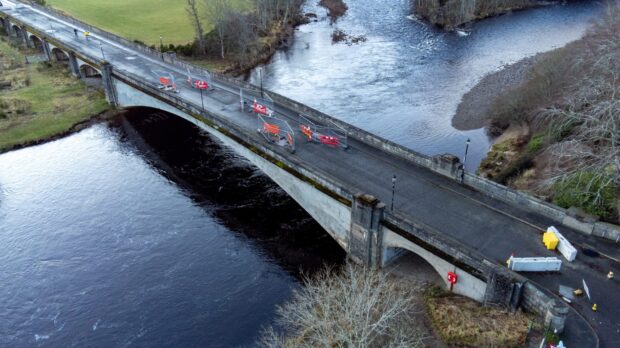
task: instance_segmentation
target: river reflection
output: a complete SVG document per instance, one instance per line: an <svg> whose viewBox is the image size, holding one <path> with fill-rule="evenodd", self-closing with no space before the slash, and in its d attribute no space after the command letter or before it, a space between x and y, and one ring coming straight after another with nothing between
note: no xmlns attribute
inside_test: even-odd
<svg viewBox="0 0 620 348"><path fill-rule="evenodd" d="M12 347L27 346L83 347L140 346L226 347L253 344L262 326L273 321L275 305L283 302L297 285L301 268L309 273L324 262L341 263L344 255L341 249L309 216L272 182L236 156L220 147L183 120L147 109L138 109L105 125L98 125L62 140L0 155L0 297L0 346Z"/></svg>

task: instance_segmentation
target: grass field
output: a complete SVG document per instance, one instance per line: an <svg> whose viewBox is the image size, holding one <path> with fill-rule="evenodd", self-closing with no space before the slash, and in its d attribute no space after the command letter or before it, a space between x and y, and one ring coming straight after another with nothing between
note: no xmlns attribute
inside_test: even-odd
<svg viewBox="0 0 620 348"><path fill-rule="evenodd" d="M12 85L9 90L0 90L0 152L10 148L14 146L40 140L44 140L69 130L76 124L104 111L109 107L102 92L88 87L81 81L70 76L67 68L63 66L49 68L38 64L23 65L24 56L18 51L0 39L0 82L10 81Z"/></svg>
<svg viewBox="0 0 620 348"><path fill-rule="evenodd" d="M195 35L187 14L185 0L48 0L47 2L55 8L65 12L85 22L132 40L136 39L151 45L160 45L159 37L162 36L164 44L184 44L192 41ZM251 0L232 0L239 8L249 8ZM205 21L203 30L209 30L210 26Z"/></svg>

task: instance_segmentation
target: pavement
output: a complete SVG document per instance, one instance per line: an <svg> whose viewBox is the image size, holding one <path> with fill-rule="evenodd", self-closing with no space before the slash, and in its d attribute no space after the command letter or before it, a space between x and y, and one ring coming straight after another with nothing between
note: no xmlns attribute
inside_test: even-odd
<svg viewBox="0 0 620 348"><path fill-rule="evenodd" d="M546 250L542 243L542 232L550 225L554 225L580 249L577 259L571 263L564 261L561 272L544 274L522 273L526 277L557 294L560 284L581 289L583 279L587 283L593 300L598 306L597 313L591 310L591 302L585 297L576 299L571 305L576 311L569 316L564 338L569 347L595 347L597 339L590 329L596 330L602 347L616 347L620 341L620 286L617 279L610 280L605 277L610 270L620 277L620 251L618 244L591 236L587 236L522 207L510 205L463 186L455 181L355 140L349 139L349 150L332 148L316 143L306 143L298 132L296 136L297 148L293 156L307 164L311 168L325 172L352 188L352 192L371 193L386 203L392 201L392 175L397 177L394 209L443 233L484 255L488 259L504 266L508 256L554 256L562 258L559 253ZM73 26L27 6L6 11L7 0L1 0L5 6L0 9L74 48L82 54L110 62L117 69L142 77L145 82L157 83L161 71L174 75L180 92L177 96L196 105L201 106L201 94L184 83L187 73L162 61L92 34L88 43L82 35L74 36ZM260 137L255 130L260 126L255 115L240 110L238 89L214 82L215 90L204 93L204 104L207 111L215 112L247 130L251 136ZM287 119L293 129L299 129L299 119L297 113L275 104L274 109L280 117ZM599 251L600 256L585 256L583 248ZM248 103L253 94L244 92Z"/></svg>

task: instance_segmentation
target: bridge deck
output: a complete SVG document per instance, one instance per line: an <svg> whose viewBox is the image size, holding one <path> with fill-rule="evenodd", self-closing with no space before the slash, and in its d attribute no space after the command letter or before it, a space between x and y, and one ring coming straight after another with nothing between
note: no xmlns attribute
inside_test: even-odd
<svg viewBox="0 0 620 348"><path fill-rule="evenodd" d="M395 202L396 209L442 232L485 255L489 259L502 265L512 252L519 256L559 256L546 250L541 242L541 230L553 223L546 218L531 211L512 206L474 191L427 169L353 139L349 140L350 148L346 151L331 148L315 143L307 143L297 134L297 151L291 155L307 163L309 167L319 169L337 178L343 183L361 192L373 194L388 204L391 200L392 176L397 175ZM22 8L9 13L14 17L43 32L53 29L53 38L76 48L82 54L100 58L102 48L106 59L113 65L115 70L123 70L142 77L147 81L156 83L158 76L157 71L169 72L174 75L181 92L178 96L197 105L201 105L200 93L185 85L186 73L172 66L116 43L93 37L87 43L83 36L75 38L72 26L29 8ZM594 297L599 303L599 311L595 314L587 308L576 307L591 323L603 338L602 343L610 344L620 338L617 330L620 326L620 307L616 301L618 286L609 286L609 281L604 277L607 271L614 270L619 274L617 263L605 258L590 258L580 255L574 263L565 262L559 275L526 275L557 294L559 284L580 287L582 278L586 280ZM217 91L206 92L204 100L206 109L227 117L231 121L245 128L254 136L259 137L256 131L259 125L254 115L239 110L239 93L227 86L215 84ZM572 241L593 245L620 260L616 245L585 236L566 227L555 224ZM289 119L294 129L298 130L298 117L293 111L276 105L276 111ZM569 321L567 325L567 336L577 338L584 333Z"/></svg>

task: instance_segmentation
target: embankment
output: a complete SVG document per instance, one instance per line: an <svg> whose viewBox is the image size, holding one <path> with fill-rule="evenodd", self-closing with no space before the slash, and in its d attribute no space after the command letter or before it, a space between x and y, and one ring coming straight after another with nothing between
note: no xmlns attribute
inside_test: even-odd
<svg viewBox="0 0 620 348"><path fill-rule="evenodd" d="M505 0L483 1L457 0L414 0L412 3L412 10L415 15L441 27L451 29L468 22L502 14L511 11L549 4L549 2L544 1L526 0Z"/></svg>
<svg viewBox="0 0 620 348"><path fill-rule="evenodd" d="M55 139L81 129L86 125L102 118L110 116L109 107L102 92L69 75L68 70L63 65L50 65L46 63L26 64L23 52L12 46L2 37L0 41L0 97L0 153L27 146Z"/></svg>
<svg viewBox="0 0 620 348"><path fill-rule="evenodd" d="M462 130L486 127L487 133L495 139L495 143L478 170L480 175L519 190L527 192L567 209L572 208L572 214L594 221L599 218L607 222L618 223L620 206L620 168L617 164L620 149L617 145L617 128L620 123L620 108L616 97L620 92L615 76L620 72L620 64L617 59L620 49L620 1L582 38L564 47L522 61L486 77L464 97L452 124Z"/></svg>

